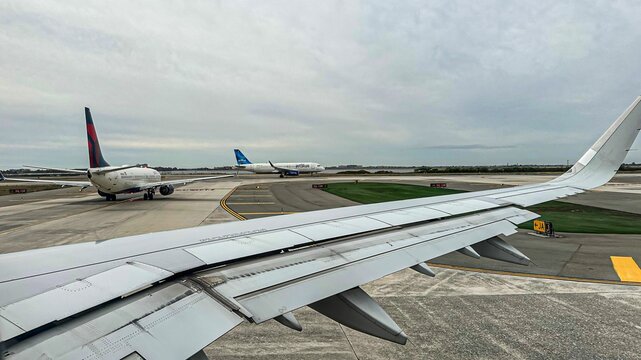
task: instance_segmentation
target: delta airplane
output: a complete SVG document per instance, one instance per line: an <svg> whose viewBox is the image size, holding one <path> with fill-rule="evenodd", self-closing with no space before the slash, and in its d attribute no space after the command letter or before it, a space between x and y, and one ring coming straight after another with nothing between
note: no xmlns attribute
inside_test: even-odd
<svg viewBox="0 0 641 360"><path fill-rule="evenodd" d="M253 163L238 149L234 149L234 151L237 163L236 169L249 171L255 173L260 174L279 173L281 178L288 176L297 176L300 174L307 173L311 174L321 172L325 170L325 168L319 164L310 162L294 163L273 163L270 161L267 163Z"/></svg>
<svg viewBox="0 0 641 360"><path fill-rule="evenodd" d="M166 181L161 181L161 174L156 170L140 164L134 165L111 166L103 157L95 128L89 108L85 108L86 125L88 141L89 161L90 167L86 170L67 169L31 166L25 167L61 171L73 173L85 174L90 181L69 181L15 178L6 178L0 173L0 180L45 183L67 186L76 186L82 189L93 186L98 190L98 194L108 201L115 201L118 194L144 192L144 200L153 200L157 189L163 197L172 194L175 188L194 182L224 178L234 176L228 175Z"/></svg>

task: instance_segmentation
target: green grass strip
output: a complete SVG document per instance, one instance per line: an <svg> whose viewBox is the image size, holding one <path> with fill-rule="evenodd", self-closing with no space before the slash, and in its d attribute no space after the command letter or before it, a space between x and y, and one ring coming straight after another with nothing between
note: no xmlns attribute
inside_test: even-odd
<svg viewBox="0 0 641 360"><path fill-rule="evenodd" d="M541 219L552 222L556 231L561 232L605 234L641 234L641 215L637 214L557 201L552 201L526 208L541 215ZM366 204L425 197L445 195L460 193L465 191L443 188L433 188L416 185L386 183L364 182L355 183L332 183L324 190L335 195L360 203ZM533 229L532 221L519 225L525 229Z"/></svg>

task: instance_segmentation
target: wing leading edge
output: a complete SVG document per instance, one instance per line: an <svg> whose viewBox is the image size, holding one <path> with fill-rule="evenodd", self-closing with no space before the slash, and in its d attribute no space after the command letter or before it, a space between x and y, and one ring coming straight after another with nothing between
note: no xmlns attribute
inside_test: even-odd
<svg viewBox="0 0 641 360"><path fill-rule="evenodd" d="M146 184L140 188L142 189L155 188L163 186L183 186L191 183L219 179L232 177L235 175L220 175L218 176L202 177L198 178L184 179L172 180Z"/></svg>
<svg viewBox="0 0 641 360"><path fill-rule="evenodd" d="M6 177L0 173L0 181L28 182L49 184L53 185L66 186L80 187L85 188L93 186L90 182L86 181L74 181L54 180L34 179L18 178Z"/></svg>
<svg viewBox="0 0 641 360"><path fill-rule="evenodd" d="M77 359L87 358L120 359L136 353L147 359L187 358L243 321L260 323L273 319L296 330L303 328L291 311L306 305L345 325L368 334L399 343L407 341L404 333L375 301L359 288L365 283L406 268L431 275L424 262L453 251L526 265L530 259L499 237L514 233L517 224L533 219L536 215L520 207L568 196L602 185L614 175L641 128L640 96L615 122L567 174L547 183L439 197L359 206L115 239L105 242L82 244L0 255L0 337L9 359L29 359L44 355L54 358ZM39 307L50 309L45 314L30 310ZM70 295L59 288L78 289Z"/></svg>

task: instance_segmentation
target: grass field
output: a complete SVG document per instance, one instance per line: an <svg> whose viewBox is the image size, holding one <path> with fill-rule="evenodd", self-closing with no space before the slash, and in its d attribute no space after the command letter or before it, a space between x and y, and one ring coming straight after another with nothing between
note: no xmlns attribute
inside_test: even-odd
<svg viewBox="0 0 641 360"><path fill-rule="evenodd" d="M423 186L402 184L384 183L366 182L352 183L337 183L329 184L325 191L344 198L357 202L365 204L391 201L434 196L454 194L464 192L445 188L431 188Z"/></svg>
<svg viewBox="0 0 641 360"><path fill-rule="evenodd" d="M556 201L552 201L527 208L541 215L541 219L552 222L556 231L562 232L606 234L641 234L641 215L630 213ZM329 184L325 191L360 203L372 203L451 194L463 192L457 190L425 187L423 186L387 183L364 183L339 183ZM532 229L532 222L526 222L519 227L526 229Z"/></svg>

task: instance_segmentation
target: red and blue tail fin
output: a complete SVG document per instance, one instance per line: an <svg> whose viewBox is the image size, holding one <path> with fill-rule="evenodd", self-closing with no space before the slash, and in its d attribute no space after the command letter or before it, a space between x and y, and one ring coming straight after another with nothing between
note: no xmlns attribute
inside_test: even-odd
<svg viewBox="0 0 641 360"><path fill-rule="evenodd" d="M87 130L88 145L89 157L90 168L96 168L109 166L109 163L106 162L102 155L101 149L95 128L92 118L91 113L89 108L85 107L86 126Z"/></svg>

